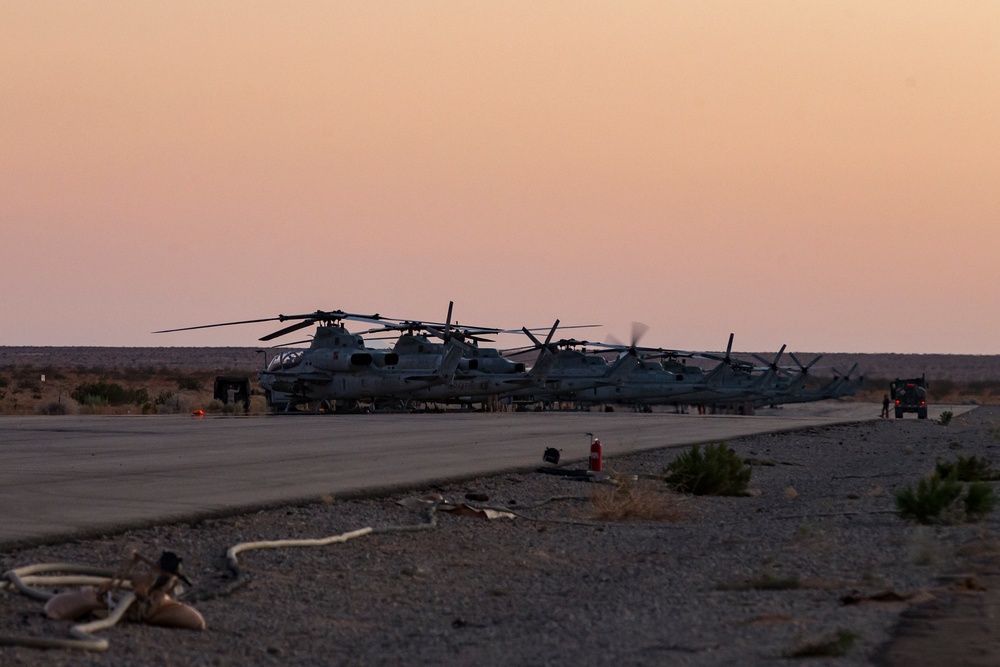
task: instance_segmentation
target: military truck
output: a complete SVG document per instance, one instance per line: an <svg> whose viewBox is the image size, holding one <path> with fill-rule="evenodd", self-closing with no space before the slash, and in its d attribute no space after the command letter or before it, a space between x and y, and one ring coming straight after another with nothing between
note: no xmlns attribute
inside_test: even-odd
<svg viewBox="0 0 1000 667"><path fill-rule="evenodd" d="M248 377L232 376L216 376L214 384L214 398L227 405L242 402L245 413L249 411L251 391L251 385Z"/></svg>
<svg viewBox="0 0 1000 667"><path fill-rule="evenodd" d="M927 419L927 385L924 375L918 378L904 379L896 379L890 383L890 396L894 402L895 418L900 419L907 412L916 412L919 419Z"/></svg>

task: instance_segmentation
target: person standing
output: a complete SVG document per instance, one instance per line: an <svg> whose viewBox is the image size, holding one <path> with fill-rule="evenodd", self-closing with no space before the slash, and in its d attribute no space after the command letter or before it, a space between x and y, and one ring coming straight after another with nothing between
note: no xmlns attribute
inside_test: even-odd
<svg viewBox="0 0 1000 667"><path fill-rule="evenodd" d="M890 400L887 394L884 394L882 405L882 409L881 418L889 418L889 410Z"/></svg>

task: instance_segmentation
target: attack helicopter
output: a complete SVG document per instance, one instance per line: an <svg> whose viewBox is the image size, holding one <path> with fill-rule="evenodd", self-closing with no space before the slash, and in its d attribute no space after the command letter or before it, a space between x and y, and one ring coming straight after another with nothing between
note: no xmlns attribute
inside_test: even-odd
<svg viewBox="0 0 1000 667"><path fill-rule="evenodd" d="M222 323L156 331L161 333L273 321L297 322L260 338L267 341L316 325L309 349L292 349L279 351L257 375L270 407L277 412L291 412L306 404L318 408L357 409L360 403L392 402L401 407L414 400L461 403L469 403L495 396L513 388L535 386L541 383L552 363L542 353L528 372L523 365L500 358L499 352L477 347L479 342L489 340L482 335L510 330L481 327L458 327L451 322L453 303L450 302L445 322L429 322L385 317L378 314L358 314L337 310ZM401 332L392 350L367 348L363 334L388 331ZM351 333L345 326L346 320L380 325L361 333ZM559 324L557 319L546 340L550 341ZM428 335L441 339L441 343L431 341Z"/></svg>
<svg viewBox="0 0 1000 667"><path fill-rule="evenodd" d="M575 401L579 392L600 387L620 386L641 361L635 354L625 353L611 365L603 355L587 353L587 347L597 345L590 341L570 339L540 341L525 327L523 332L533 341L532 347L508 350L507 354L516 355L532 350L539 350L541 355L547 353L551 356L551 365L541 386L516 389L507 393L504 397L521 404L530 402L548 404L566 401Z"/></svg>
<svg viewBox="0 0 1000 667"><path fill-rule="evenodd" d="M829 399L837 399L854 395L864 382L864 377L860 376L852 380L851 377L857 369L858 365L856 362L847 373L842 375L837 369L833 368L834 377L821 386L814 389L808 389L803 386L794 391L779 397L772 404L810 402Z"/></svg>
<svg viewBox="0 0 1000 667"><path fill-rule="evenodd" d="M574 392L573 400L586 405L617 404L644 406L698 390L706 387L703 370L695 365L690 367L678 362L670 366L662 359L674 362L679 358L697 356L696 353L661 348L641 347L637 344L648 329L647 325L633 321L631 343L623 344L610 335L605 343L589 343L593 349L615 353L618 360L626 356L634 357L638 360L621 380L613 383L605 383Z"/></svg>
<svg viewBox="0 0 1000 667"><path fill-rule="evenodd" d="M259 338L265 342L317 325L309 348L284 350L276 354L258 374L258 381L272 410L289 412L304 403L344 400L358 400L407 383L427 384L446 380L455 371L462 350L456 345L450 346L446 356L433 371L420 375L406 371L394 370L399 361L396 352L368 349L362 335L352 334L343 324L348 320L379 324L383 318L377 314L372 315L349 313L341 310L329 311L318 310L313 313L247 320L155 331L161 333L274 321L283 322L297 320L297 322Z"/></svg>
<svg viewBox="0 0 1000 667"><path fill-rule="evenodd" d="M452 320L453 302L443 322L411 320L333 310L154 331L160 333L275 321L292 323L259 339L266 342L315 326L308 348L280 349L257 375L269 406L276 412L296 412L305 406L324 411L361 409L361 405L407 407L414 402L457 404L512 402L517 404L571 402L577 405L625 404L648 409L655 405L699 405L751 414L755 406L820 400L854 394L862 380L851 378L857 365L817 388L806 389L811 369L820 357L804 365L790 353L799 369L779 366L785 345L772 360L753 355L762 367L732 357L733 333L723 355L638 346L639 339L647 327L634 322L631 344L570 339L553 340L560 321L546 329L520 329L533 344L520 350L501 351L479 344L493 341L485 336L516 331L491 327L460 326ZM392 348L368 348L365 336L394 333L395 343ZM703 358L719 362L708 370L681 360ZM354 334L346 328L347 321L368 324L368 329ZM537 352L533 363L510 358L512 354ZM544 342L533 334L547 329Z"/></svg>
<svg viewBox="0 0 1000 667"><path fill-rule="evenodd" d="M734 335L730 336L724 355L637 346L638 339L646 326L633 322L633 338L630 346L611 340L600 347L619 354L630 352L642 358L642 362L616 386L596 387L590 390L577 392L575 400L585 404L619 403L648 410L652 405L697 405L718 410L751 414L755 406L774 405L783 402L833 397L832 384L820 394L802 393L810 369L818 362L822 354L804 365L791 353L793 359L799 368L799 373L792 373L790 368L778 365L786 347L782 346L774 358L769 360L755 354L751 355L763 366L756 366L733 357L732 350ZM699 358L716 360L718 364L707 372L696 365L687 365L678 359Z"/></svg>
<svg viewBox="0 0 1000 667"><path fill-rule="evenodd" d="M798 374L790 374L791 369L778 365L787 346L783 344L773 359L769 360L755 354L750 355L762 366L755 366L751 363L736 359L732 355L733 334L731 332L724 356L719 356L709 353L700 353L696 356L717 360L719 364L701 379L703 387L686 394L678 393L661 402L678 405L689 404L712 408L712 410L752 415L754 408L764 405L775 405L786 397L796 395L805 382L810 368L818 362L822 355L816 357L804 366L792 355L800 369Z"/></svg>

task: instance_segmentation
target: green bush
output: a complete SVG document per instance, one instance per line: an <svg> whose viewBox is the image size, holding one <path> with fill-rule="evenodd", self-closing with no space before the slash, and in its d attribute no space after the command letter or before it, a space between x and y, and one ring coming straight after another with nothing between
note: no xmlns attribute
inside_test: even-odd
<svg viewBox="0 0 1000 667"><path fill-rule="evenodd" d="M745 495L752 473L752 468L724 443L706 446L703 453L699 445L695 445L688 451L677 456L665 471L665 481L679 491L696 495L717 495L730 496Z"/></svg>
<svg viewBox="0 0 1000 667"><path fill-rule="evenodd" d="M902 518L924 524L934 523L943 520L948 513L952 511L962 493L963 487L959 481L951 477L942 477L937 471L919 481L915 488L909 485L897 493L895 498L897 508Z"/></svg>
<svg viewBox="0 0 1000 667"><path fill-rule="evenodd" d="M974 482L967 485L960 481L954 473L948 476L943 476L936 471L920 480L915 487L909 485L896 494L895 499L901 518L923 524L944 523L955 523L980 520L993 511L996 503L995 495L991 487L984 482Z"/></svg>
<svg viewBox="0 0 1000 667"><path fill-rule="evenodd" d="M937 460L935 468L937 473L943 478L954 476L958 481L965 482L994 481L1000 480L1000 472L992 468L991 463L988 459L981 459L973 455L967 457L959 454L954 462Z"/></svg>
<svg viewBox="0 0 1000 667"><path fill-rule="evenodd" d="M939 418L939 423L943 426L947 426L950 422L954 416L952 411L946 411L948 410L942 412Z"/></svg>
<svg viewBox="0 0 1000 667"><path fill-rule="evenodd" d="M201 391L201 382L197 377L191 376L181 376L177 378L178 388L180 390Z"/></svg>
<svg viewBox="0 0 1000 667"><path fill-rule="evenodd" d="M969 521L978 521L989 515L995 508L997 499L992 487L987 483L979 481L970 483L968 487L964 502L966 516Z"/></svg>
<svg viewBox="0 0 1000 667"><path fill-rule="evenodd" d="M150 400L146 389L127 389L116 383L100 382L82 384L76 387L71 394L72 398L82 404L93 406L107 405L116 406L135 404L140 405Z"/></svg>

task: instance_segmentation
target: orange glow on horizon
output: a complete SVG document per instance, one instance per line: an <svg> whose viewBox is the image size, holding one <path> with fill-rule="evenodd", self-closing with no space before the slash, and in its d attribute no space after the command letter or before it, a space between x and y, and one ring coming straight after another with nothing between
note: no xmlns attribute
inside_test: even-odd
<svg viewBox="0 0 1000 667"><path fill-rule="evenodd" d="M732 330L742 348L826 351L1000 354L1000 277L994 267L1000 199L995 181L1000 169L1000 5L990 3L608 2L240 3L234 1L75 4L48 0L0 7L0 142L0 209L5 235L0 265L6 295L0 345L255 345L253 333L213 330L167 339L148 332L176 326L339 308L439 320L451 299L461 320L498 326L544 326L554 320L600 323L621 339L634 319L649 324L648 344L716 350Z"/></svg>

